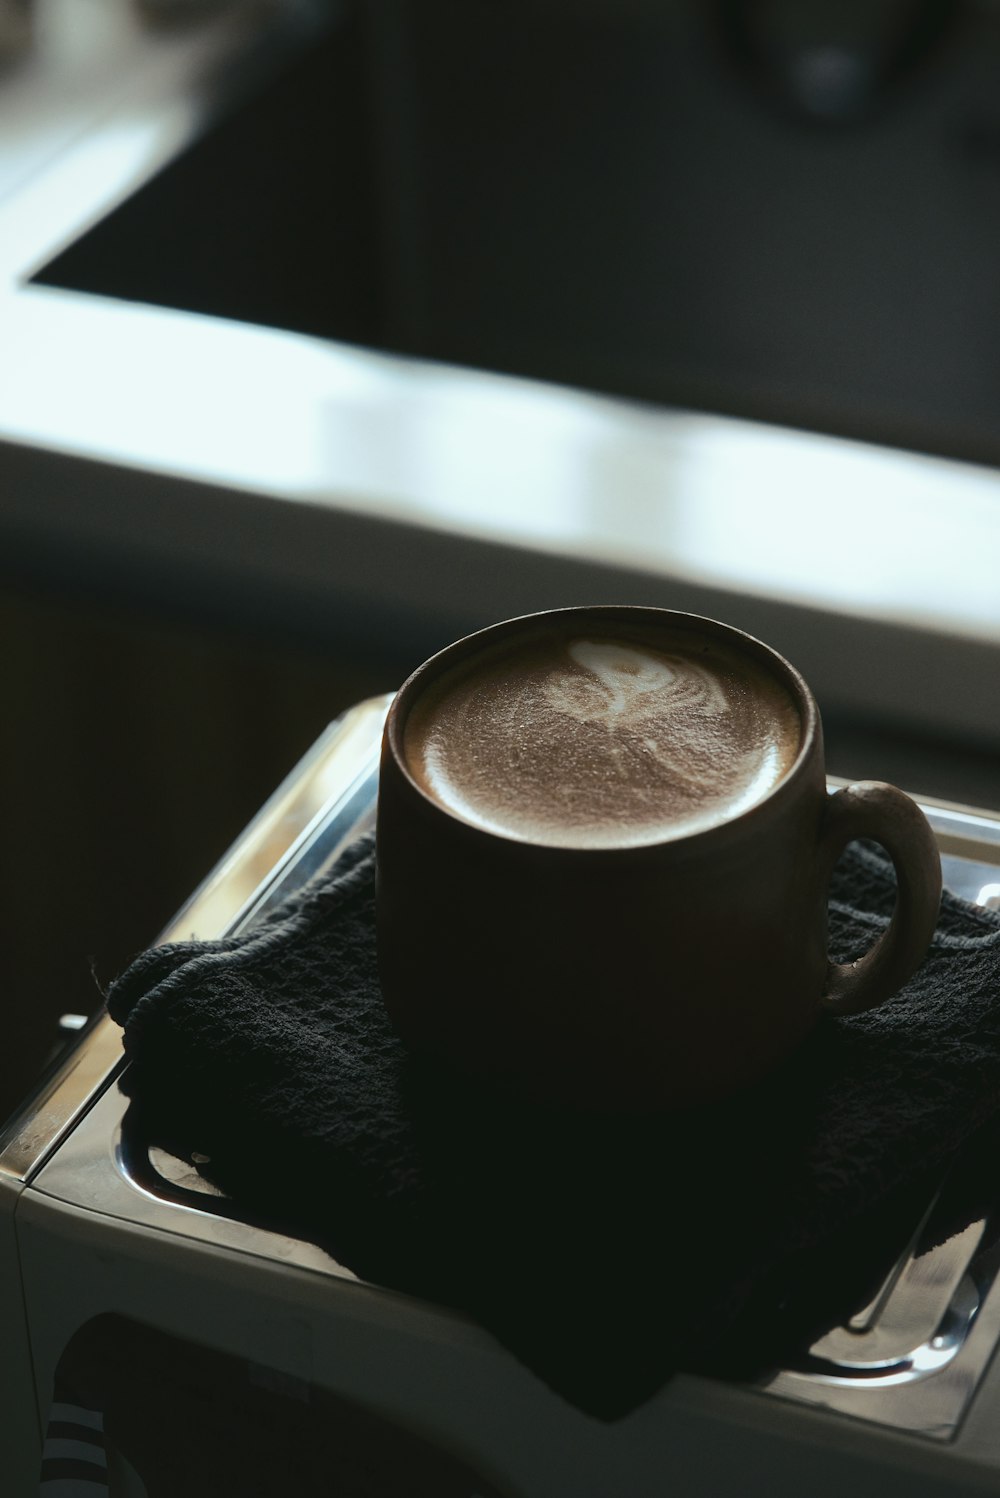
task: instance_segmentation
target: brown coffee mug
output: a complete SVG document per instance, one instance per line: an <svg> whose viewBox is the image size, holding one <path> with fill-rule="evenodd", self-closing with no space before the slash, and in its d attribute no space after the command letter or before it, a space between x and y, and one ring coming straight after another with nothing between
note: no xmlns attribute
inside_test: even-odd
<svg viewBox="0 0 1000 1498"><path fill-rule="evenodd" d="M930 825L912 800L889 784L864 782L827 794L820 713L800 673L768 646L722 623L664 610L606 606L559 610L506 621L454 643L413 672L393 701L384 733L377 821L377 937L383 1002L410 1048L536 1100L600 1109L645 1111L707 1103L757 1079L790 1054L824 1014L858 1014L892 995L918 965L931 941L940 902L940 860ZM854 838L874 839L894 861L898 887L895 914L864 957L846 967L828 961L827 890L836 859Z"/></svg>

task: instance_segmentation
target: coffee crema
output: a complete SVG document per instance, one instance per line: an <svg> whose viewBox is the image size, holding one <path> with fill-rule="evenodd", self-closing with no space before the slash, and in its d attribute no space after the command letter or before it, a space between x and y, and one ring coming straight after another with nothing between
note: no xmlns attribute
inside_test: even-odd
<svg viewBox="0 0 1000 1498"><path fill-rule="evenodd" d="M683 837L727 822L767 797L786 775L799 753L803 726L792 694L762 664L697 633L623 631L514 637L461 662L430 683L411 709L404 728L404 754L411 775L430 798L466 822L514 839L559 847L627 847Z"/></svg>

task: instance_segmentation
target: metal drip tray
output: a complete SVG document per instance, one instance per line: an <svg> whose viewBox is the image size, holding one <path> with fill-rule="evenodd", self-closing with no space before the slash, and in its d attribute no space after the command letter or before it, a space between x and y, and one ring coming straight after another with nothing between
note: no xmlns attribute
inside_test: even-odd
<svg viewBox="0 0 1000 1498"><path fill-rule="evenodd" d="M753 1391L829 1409L880 1425L939 1439L954 1437L1000 1337L1000 1190L996 1207L944 1236L941 1225L955 1222L956 1166L903 1235L898 1255L870 1303L783 1368L757 1383ZM106 1016L94 1024L59 1072L0 1138L0 1179L119 1220L343 1279L355 1277L320 1249L248 1218L198 1176L196 1168L139 1138L128 1116L128 1101L115 1082L122 1067L119 1030ZM381 727L390 698L363 702L330 727L160 939L207 938L244 929L333 861L345 846L374 823ZM966 899L984 905L1000 904L1000 820L987 814L924 803L940 843L947 886ZM980 1141L975 1168L991 1172L989 1149Z"/></svg>

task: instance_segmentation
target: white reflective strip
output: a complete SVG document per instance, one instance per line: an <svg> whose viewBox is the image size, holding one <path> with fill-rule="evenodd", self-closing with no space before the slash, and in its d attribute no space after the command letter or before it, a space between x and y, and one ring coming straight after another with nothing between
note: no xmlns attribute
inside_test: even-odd
<svg viewBox="0 0 1000 1498"><path fill-rule="evenodd" d="M51 1406L48 1417L50 1421L64 1421L78 1424L99 1431L103 1432L103 1416L102 1412L84 1408L80 1406L59 1401L55 1401Z"/></svg>
<svg viewBox="0 0 1000 1498"><path fill-rule="evenodd" d="M101 1467L107 1467L107 1455L103 1446L59 1436L54 1438L46 1438L42 1454L44 1459L60 1459L69 1458L88 1462Z"/></svg>

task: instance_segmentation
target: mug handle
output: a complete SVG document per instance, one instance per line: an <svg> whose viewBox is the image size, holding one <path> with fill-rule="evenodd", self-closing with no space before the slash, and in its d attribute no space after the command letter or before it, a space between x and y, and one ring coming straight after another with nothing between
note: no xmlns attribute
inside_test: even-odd
<svg viewBox="0 0 1000 1498"><path fill-rule="evenodd" d="M867 838L879 843L891 857L897 877L897 898L889 926L865 955L851 964L828 963L826 990L820 1001L822 1011L844 1016L872 1009L899 990L919 964L929 947L938 917L942 883L940 856L934 835L922 811L911 798L890 784L864 780L836 791L827 801L822 835L831 870L843 850L852 839Z"/></svg>

